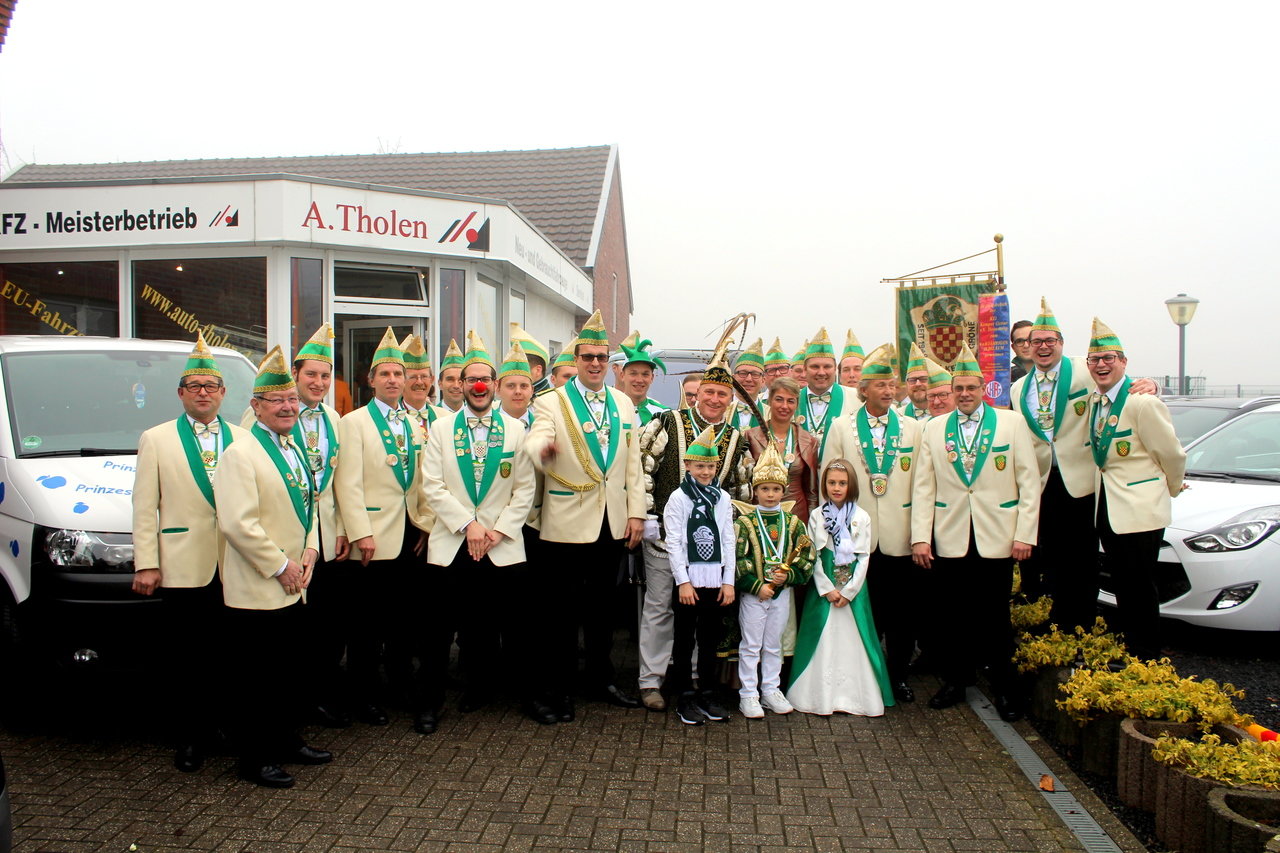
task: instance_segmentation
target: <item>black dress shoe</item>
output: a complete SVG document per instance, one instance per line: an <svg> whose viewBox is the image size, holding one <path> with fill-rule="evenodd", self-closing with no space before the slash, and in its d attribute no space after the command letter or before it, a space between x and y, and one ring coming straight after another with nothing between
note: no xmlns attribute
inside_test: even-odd
<svg viewBox="0 0 1280 853"><path fill-rule="evenodd" d="M307 765L321 765L329 763L333 757L332 753L326 750L318 749L305 745L289 753L282 758L281 764L289 763Z"/></svg>
<svg viewBox="0 0 1280 853"><path fill-rule="evenodd" d="M619 689L616 685L608 685L603 687L599 694L599 699L602 701L620 708L631 709L643 707L640 701Z"/></svg>
<svg viewBox="0 0 1280 853"><path fill-rule="evenodd" d="M200 770L203 765L205 757L203 750L192 744L183 744L176 749L174 759L174 767L183 773L191 773Z"/></svg>
<svg viewBox="0 0 1280 853"><path fill-rule="evenodd" d="M1002 720L1012 723L1022 719L1023 715L1021 705L1017 700L1005 695L997 695L994 700L994 704L998 714Z"/></svg>
<svg viewBox="0 0 1280 853"><path fill-rule="evenodd" d="M414 731L422 735L428 735L432 734L437 730L438 724L438 716L436 711L424 711L415 714L413 726Z"/></svg>
<svg viewBox="0 0 1280 853"><path fill-rule="evenodd" d="M378 726L383 726L388 725L389 719L387 714L384 709L379 706L372 704L364 704L356 707L354 717L361 722L369 725Z"/></svg>
<svg viewBox="0 0 1280 853"><path fill-rule="evenodd" d="M913 703L915 700L915 695L913 689L904 681L898 681L893 683L892 688L893 695L898 702L907 703Z"/></svg>
<svg viewBox="0 0 1280 853"><path fill-rule="evenodd" d="M951 707L965 701L966 687L950 684L945 684L928 702L929 707L935 709L943 709Z"/></svg>
<svg viewBox="0 0 1280 853"><path fill-rule="evenodd" d="M547 725L554 724L560 721L557 711L550 706L538 700L532 700L522 703L521 710L527 717L540 724Z"/></svg>
<svg viewBox="0 0 1280 853"><path fill-rule="evenodd" d="M327 728L349 728L353 723L351 714L339 708L333 706L317 705L313 715L316 723Z"/></svg>
<svg viewBox="0 0 1280 853"><path fill-rule="evenodd" d="M571 696L564 696L559 702L555 703L553 709L557 717L557 721L562 723L574 721L576 715L574 702Z"/></svg>
<svg viewBox="0 0 1280 853"><path fill-rule="evenodd" d="M459 705L459 710L463 713L470 713L481 709L490 704L492 700L489 696L482 694L476 694L468 693L463 695Z"/></svg>
<svg viewBox="0 0 1280 853"><path fill-rule="evenodd" d="M291 788L294 784L294 777L287 773L280 765L247 766L241 765L239 772L240 778L254 783L260 786L272 788Z"/></svg>

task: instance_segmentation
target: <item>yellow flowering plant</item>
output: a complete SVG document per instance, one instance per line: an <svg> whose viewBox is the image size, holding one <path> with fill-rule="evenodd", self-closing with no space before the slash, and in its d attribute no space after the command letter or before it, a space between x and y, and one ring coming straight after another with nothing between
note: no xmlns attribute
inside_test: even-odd
<svg viewBox="0 0 1280 853"><path fill-rule="evenodd" d="M1220 686L1213 680L1179 676L1167 657L1157 661L1140 662L1132 658L1120 671L1079 669L1060 688L1065 697L1056 703L1081 725L1109 713L1130 717L1193 723L1204 732L1210 732L1215 725L1247 725L1252 719L1239 714L1231 699L1244 697L1244 692L1227 683Z"/></svg>
<svg viewBox="0 0 1280 853"><path fill-rule="evenodd" d="M1125 649L1116 636L1108 632L1104 620L1099 616L1090 630L1086 631L1078 625L1072 632L1063 632L1054 625L1048 633L1037 635L1025 632L1021 634L1014 656L1014 661L1019 671L1026 673L1048 668L1057 668L1071 666L1081 654L1086 668L1106 668L1111 661L1125 661L1129 657Z"/></svg>
<svg viewBox="0 0 1280 853"><path fill-rule="evenodd" d="M1010 611L1011 622L1015 630L1024 631L1043 625L1049 620L1052 603L1052 599L1047 596L1043 596L1035 601L1023 604L1011 604Z"/></svg>
<svg viewBox="0 0 1280 853"><path fill-rule="evenodd" d="M1230 786L1280 790L1280 741L1263 742L1247 739L1237 744L1224 743L1217 734L1208 734L1198 741L1166 736L1157 739L1151 754L1156 761L1182 770L1192 776L1208 779Z"/></svg>

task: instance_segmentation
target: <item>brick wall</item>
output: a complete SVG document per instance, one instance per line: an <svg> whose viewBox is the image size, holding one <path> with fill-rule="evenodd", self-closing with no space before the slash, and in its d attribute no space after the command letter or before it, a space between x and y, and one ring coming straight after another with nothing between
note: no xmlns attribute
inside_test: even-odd
<svg viewBox="0 0 1280 853"><path fill-rule="evenodd" d="M596 255L596 266L590 270L594 284L593 305L600 310L614 346L630 333L631 315L634 309L629 297L630 281L620 170L620 164L614 171L606 208L602 232ZM615 274L616 278L616 304L615 299Z"/></svg>

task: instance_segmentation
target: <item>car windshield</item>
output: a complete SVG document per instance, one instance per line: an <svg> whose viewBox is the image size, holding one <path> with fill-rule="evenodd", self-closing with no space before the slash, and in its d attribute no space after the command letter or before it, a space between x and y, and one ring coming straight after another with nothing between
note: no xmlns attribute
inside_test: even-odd
<svg viewBox="0 0 1280 853"><path fill-rule="evenodd" d="M1185 446L1231 416L1231 410L1219 407L1170 405L1169 409L1178 439Z"/></svg>
<svg viewBox="0 0 1280 853"><path fill-rule="evenodd" d="M1189 472L1209 472L1230 475L1280 477L1280 411L1257 411L1236 418L1188 449L1187 468Z"/></svg>
<svg viewBox="0 0 1280 853"><path fill-rule="evenodd" d="M15 450L19 457L77 453L87 448L135 452L141 432L174 417L182 411L177 395L178 380L189 355L185 352L126 351L108 350L93 352L78 349L74 351L6 354L1 360ZM255 372L245 359L224 357L218 362L228 390L221 408L224 417L238 424L250 397Z"/></svg>

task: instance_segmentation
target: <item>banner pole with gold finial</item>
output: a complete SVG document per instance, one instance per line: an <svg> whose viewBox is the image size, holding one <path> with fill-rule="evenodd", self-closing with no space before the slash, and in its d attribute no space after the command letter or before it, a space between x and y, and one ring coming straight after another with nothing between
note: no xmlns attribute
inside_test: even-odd
<svg viewBox="0 0 1280 853"><path fill-rule="evenodd" d="M1005 288L1004 280L1003 245L1003 234L998 233L994 235L994 241L996 245L997 270L995 283L997 292L1004 292Z"/></svg>

